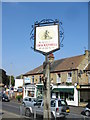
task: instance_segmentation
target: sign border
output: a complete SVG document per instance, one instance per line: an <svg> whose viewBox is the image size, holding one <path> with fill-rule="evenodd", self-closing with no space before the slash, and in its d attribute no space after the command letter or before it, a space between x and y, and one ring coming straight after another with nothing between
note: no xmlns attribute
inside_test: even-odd
<svg viewBox="0 0 90 120"><path fill-rule="evenodd" d="M36 51L43 54L44 55L48 55L58 50L60 50L60 36L59 27L59 23L57 23L53 22L52 24L48 23L49 24L44 24L46 23L39 25L41 24L35 24L34 33L34 51ZM58 48L55 49L48 52L44 52L36 49L36 28L39 27L48 26L52 26L53 25L57 25L58 27Z"/></svg>

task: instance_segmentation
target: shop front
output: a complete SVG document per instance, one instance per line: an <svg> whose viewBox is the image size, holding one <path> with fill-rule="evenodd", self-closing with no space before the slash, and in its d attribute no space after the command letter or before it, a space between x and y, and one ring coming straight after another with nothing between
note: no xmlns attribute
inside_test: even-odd
<svg viewBox="0 0 90 120"><path fill-rule="evenodd" d="M43 98L43 84L37 84L36 87L37 85L36 97L39 98Z"/></svg>
<svg viewBox="0 0 90 120"><path fill-rule="evenodd" d="M79 101L80 103L85 102L86 102L90 101L90 85L80 85L80 88L78 90L80 95L79 96Z"/></svg>
<svg viewBox="0 0 90 120"><path fill-rule="evenodd" d="M58 98L65 99L67 101L68 105L71 105L78 106L78 92L75 86L53 86L52 93L52 98Z"/></svg>
<svg viewBox="0 0 90 120"><path fill-rule="evenodd" d="M43 84L35 84L37 85L31 84L27 84L29 85L25 85L23 88L23 98L29 96L29 97L38 98L43 98Z"/></svg>
<svg viewBox="0 0 90 120"><path fill-rule="evenodd" d="M53 94L53 92L56 93L56 98L67 99L67 98L71 100L75 99L74 98L74 89L72 88L54 88L52 92ZM52 97L53 97L53 96L52 95Z"/></svg>
<svg viewBox="0 0 90 120"><path fill-rule="evenodd" d="M30 85L25 85L23 88L23 93L24 91L23 95L23 99L24 98L28 96L34 98L36 98L36 85L28 84Z"/></svg>

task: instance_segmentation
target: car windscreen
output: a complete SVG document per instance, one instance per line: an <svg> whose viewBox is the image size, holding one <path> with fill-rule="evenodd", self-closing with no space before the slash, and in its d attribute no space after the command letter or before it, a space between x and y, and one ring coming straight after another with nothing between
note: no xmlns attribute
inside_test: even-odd
<svg viewBox="0 0 90 120"><path fill-rule="evenodd" d="M58 100L58 107L67 105L67 102L64 100Z"/></svg>
<svg viewBox="0 0 90 120"><path fill-rule="evenodd" d="M9 97L5 94L3 94L4 99L5 98L7 98Z"/></svg>

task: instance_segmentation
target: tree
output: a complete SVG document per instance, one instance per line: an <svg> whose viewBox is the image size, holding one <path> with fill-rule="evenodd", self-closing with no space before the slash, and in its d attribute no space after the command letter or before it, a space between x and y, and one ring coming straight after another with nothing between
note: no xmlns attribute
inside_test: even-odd
<svg viewBox="0 0 90 120"><path fill-rule="evenodd" d="M0 69L0 82L4 84L4 85L8 85L9 84L9 80L7 74L6 76L6 71L2 69Z"/></svg>
<svg viewBox="0 0 90 120"><path fill-rule="evenodd" d="M11 85L14 86L15 85L15 81L14 76L11 76Z"/></svg>
<svg viewBox="0 0 90 120"><path fill-rule="evenodd" d="M14 76L10 75L12 76L9 76L8 75L9 81L9 85L10 83L10 77L11 77L11 86L14 86L15 85L15 81Z"/></svg>

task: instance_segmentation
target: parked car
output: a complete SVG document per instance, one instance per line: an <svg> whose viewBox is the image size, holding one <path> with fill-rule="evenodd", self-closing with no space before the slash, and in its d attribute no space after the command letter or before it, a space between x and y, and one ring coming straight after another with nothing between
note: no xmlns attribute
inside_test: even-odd
<svg viewBox="0 0 90 120"><path fill-rule="evenodd" d="M62 99L51 99L51 118L56 118L65 117L67 114L68 116L68 114L70 111L69 106L68 106L66 101ZM26 108L25 115L29 117L32 116L32 113L33 115L35 111L36 113L36 115L43 116L43 112L44 108L43 110L44 106L44 102L42 99L42 102L37 102L33 105L35 106L32 106L32 109L29 107Z"/></svg>
<svg viewBox="0 0 90 120"><path fill-rule="evenodd" d="M34 104L35 102L36 104L36 98L26 97L25 97L22 102L22 105L26 106L30 106Z"/></svg>
<svg viewBox="0 0 90 120"><path fill-rule="evenodd" d="M82 114L88 116L90 116L90 101L85 107L81 113Z"/></svg>
<svg viewBox="0 0 90 120"><path fill-rule="evenodd" d="M4 93L2 93L2 102L5 101L5 102L9 102L10 100L8 96Z"/></svg>
<svg viewBox="0 0 90 120"><path fill-rule="evenodd" d="M25 107L25 116L30 117L34 118L33 117L34 111L36 109L35 106L37 105L41 105L42 101L44 100L42 99L34 99L36 100L32 103L30 103L26 106Z"/></svg>

